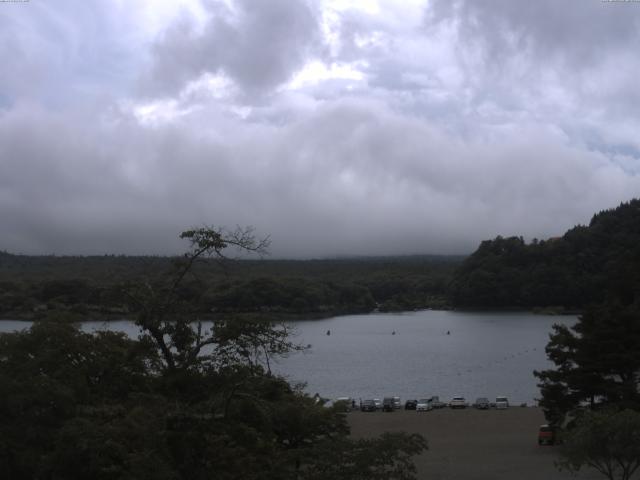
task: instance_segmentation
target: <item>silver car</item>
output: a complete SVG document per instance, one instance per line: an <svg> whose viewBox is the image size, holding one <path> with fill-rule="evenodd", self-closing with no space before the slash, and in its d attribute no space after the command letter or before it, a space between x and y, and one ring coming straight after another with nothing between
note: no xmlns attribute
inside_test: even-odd
<svg viewBox="0 0 640 480"><path fill-rule="evenodd" d="M424 411L429 411L433 409L433 405L429 399L419 399L416 406L416 410L417 412Z"/></svg>

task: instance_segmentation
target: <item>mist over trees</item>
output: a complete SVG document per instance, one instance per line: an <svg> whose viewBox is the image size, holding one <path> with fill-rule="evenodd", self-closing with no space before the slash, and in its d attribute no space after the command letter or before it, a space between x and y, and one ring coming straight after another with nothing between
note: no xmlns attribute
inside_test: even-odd
<svg viewBox="0 0 640 480"><path fill-rule="evenodd" d="M182 283L179 294L203 315L248 313L316 317L375 311L399 311L426 308L550 308L557 311L580 311L590 304L604 301L612 290L626 302L633 298L640 282L640 200L634 199L617 207L594 215L588 226L576 226L560 237L526 243L522 237L500 237L482 242L476 251L468 257L444 256L373 257L317 260L241 260L222 270L211 268L210 260L194 267L195 276ZM122 295L121 284L128 281L143 282L167 270L175 259L164 257L132 257L114 256L92 257L29 257L0 252L0 314L6 318L40 318L49 310L62 310L75 314L79 318L132 316L138 307Z"/></svg>

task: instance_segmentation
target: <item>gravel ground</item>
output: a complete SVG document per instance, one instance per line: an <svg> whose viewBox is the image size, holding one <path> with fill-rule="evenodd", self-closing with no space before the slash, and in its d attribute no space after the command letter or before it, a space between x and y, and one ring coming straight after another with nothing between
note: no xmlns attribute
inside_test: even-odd
<svg viewBox="0 0 640 480"><path fill-rule="evenodd" d="M567 472L559 472L554 464L557 454L557 446L537 446L537 433L539 425L545 423L542 411L537 408L512 407L506 410L476 410L472 408L461 410L445 409L421 412L399 410L391 413L377 412L373 413L353 412L348 415L353 437L376 436L386 431L401 431L422 433L427 439L430 450L415 458L419 479L440 480L448 479L463 480L499 480L503 479L534 480L576 479L587 480L604 478L592 470L583 471L579 476L573 476Z"/></svg>

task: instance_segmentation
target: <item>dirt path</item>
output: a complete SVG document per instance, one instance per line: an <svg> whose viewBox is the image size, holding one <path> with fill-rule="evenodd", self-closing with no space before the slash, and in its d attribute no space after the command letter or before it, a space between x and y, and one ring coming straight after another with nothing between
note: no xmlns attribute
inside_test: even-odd
<svg viewBox="0 0 640 480"><path fill-rule="evenodd" d="M586 471L575 477L566 472L559 472L554 465L556 447L537 446L537 433L539 425L546 422L540 409L515 407L507 410L497 410L479 411L474 409L456 410L445 409L418 413L414 411L396 411L392 413L369 413L353 412L348 415L353 437L375 436L386 431L401 431L421 433L428 439L429 450L415 459L420 479L439 480L451 479L460 480L538 480L573 479L588 480L605 478L591 471Z"/></svg>

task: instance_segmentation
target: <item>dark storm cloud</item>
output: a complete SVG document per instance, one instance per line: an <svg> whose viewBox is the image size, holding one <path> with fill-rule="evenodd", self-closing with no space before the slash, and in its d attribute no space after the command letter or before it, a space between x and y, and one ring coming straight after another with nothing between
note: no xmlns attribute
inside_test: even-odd
<svg viewBox="0 0 640 480"><path fill-rule="evenodd" d="M499 233L537 236L557 234L557 225L587 220L603 199L611 205L637 191L640 185L600 156L571 148L558 133L524 127L513 130L500 147L461 143L435 126L394 114L381 104L352 100L324 107L285 129L265 125L227 135L224 141L203 138L189 131L188 125L145 129L130 119L115 126L88 126L82 116L62 123L59 118L39 112L17 112L0 123L2 158L16 159L2 164L2 218L7 219L16 250L66 253L141 252L164 253L180 249L175 237L181 229L213 219L219 224L251 224L274 237L274 255L294 256L358 253L364 254L436 251L450 253L470 250L478 239Z"/></svg>
<svg viewBox="0 0 640 480"><path fill-rule="evenodd" d="M183 2L149 20L158 3L142 2L110 9L111 2L42 4L31 10L7 10L0 4L0 57L12 68L0 70L4 87L0 94L0 249L31 253L178 253L183 247L176 235L193 224L254 225L259 233L271 234L275 256L322 256L348 254L466 253L481 240L499 235L556 236L577 223L587 223L593 213L640 194L640 121L637 116L640 61L636 57L638 5L615 6L598 2L508 2L402 2L293 1ZM589 27L595 44L588 48Z"/></svg>
<svg viewBox="0 0 640 480"><path fill-rule="evenodd" d="M198 27L193 19L183 18L167 31L154 47L154 62L152 70L145 83L153 86L162 91L174 92L204 73L223 73L229 76L249 93L260 93L287 81L294 72L302 66L308 55L321 46L316 13L306 0L271 0L267 2L246 0L240 0L234 3L232 8L222 2L210 0L204 3L209 17L202 27Z"/></svg>

